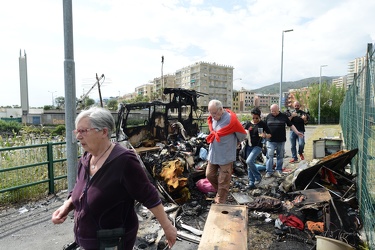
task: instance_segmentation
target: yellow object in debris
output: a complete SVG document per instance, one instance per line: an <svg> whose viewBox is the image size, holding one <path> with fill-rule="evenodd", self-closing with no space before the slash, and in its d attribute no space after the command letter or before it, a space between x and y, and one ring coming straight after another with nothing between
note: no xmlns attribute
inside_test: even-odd
<svg viewBox="0 0 375 250"><path fill-rule="evenodd" d="M180 160L175 160L173 161L168 161L163 163L163 167L161 173L160 172L160 177L164 180L168 187L168 192L172 192L178 188L178 187L182 187L186 186L187 182L187 178L183 177L179 177L183 174L184 168L181 163Z"/></svg>

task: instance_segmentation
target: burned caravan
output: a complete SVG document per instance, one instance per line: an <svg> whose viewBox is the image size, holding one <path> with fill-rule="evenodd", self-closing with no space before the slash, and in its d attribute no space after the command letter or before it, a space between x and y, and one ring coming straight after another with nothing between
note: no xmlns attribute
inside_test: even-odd
<svg viewBox="0 0 375 250"><path fill-rule="evenodd" d="M197 98L206 94L187 89L175 88L164 88L164 94L169 102L156 101L150 102L144 102L125 104L121 104L118 113L118 120L116 130L116 137L117 141L122 141L126 140L135 147L141 146L141 144L151 140L160 141L167 141L168 137L179 134L185 138L196 136L200 130L200 126L206 121L202 116L203 112L197 107Z"/></svg>

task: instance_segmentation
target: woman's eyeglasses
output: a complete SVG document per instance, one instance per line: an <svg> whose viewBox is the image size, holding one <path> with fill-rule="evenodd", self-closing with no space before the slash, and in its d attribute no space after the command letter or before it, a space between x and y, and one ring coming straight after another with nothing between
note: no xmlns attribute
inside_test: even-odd
<svg viewBox="0 0 375 250"><path fill-rule="evenodd" d="M79 132L82 136L86 136L89 131L94 130L100 131L102 129L96 128L89 128L85 129L79 129L73 130L74 135L78 135Z"/></svg>

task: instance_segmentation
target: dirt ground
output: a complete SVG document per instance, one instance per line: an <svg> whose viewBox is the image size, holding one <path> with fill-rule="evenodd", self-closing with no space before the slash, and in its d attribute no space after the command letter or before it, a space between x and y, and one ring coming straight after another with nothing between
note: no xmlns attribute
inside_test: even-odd
<svg viewBox="0 0 375 250"><path fill-rule="evenodd" d="M51 223L51 214L63 203L68 193L64 191L54 195L50 195L41 200L14 205L0 208L0 241L1 249L62 249L63 245L73 241L73 218L69 217L66 222L60 225L55 225ZM295 249L301 250L314 249L314 245L307 241L306 236L285 238L278 238L275 233L274 220L279 215L276 213L270 213L269 217L263 214L257 214L249 210L248 235L248 249L286 249L290 250ZM312 147L313 141L325 136L327 132L338 135L339 126L328 127L311 125L307 127L306 136L306 160L312 160ZM184 217L186 224L190 224L200 230L204 230L204 221L208 214L209 208L209 200L207 204L202 204L198 217L193 215ZM251 190L248 196L253 197L254 192L275 192L275 191L282 179L271 178L268 179L264 178L256 191ZM179 240L172 249L187 250L196 250L199 244L184 240ZM285 167L291 170L298 166L295 164L289 164L290 155L290 146L288 139L285 147L287 156L284 161ZM135 249L158 249L155 245L149 244L142 244L138 240ZM232 183L241 182L246 182L246 177L236 178L235 176ZM237 204L233 197L229 197L229 203ZM144 228L141 221L140 232Z"/></svg>

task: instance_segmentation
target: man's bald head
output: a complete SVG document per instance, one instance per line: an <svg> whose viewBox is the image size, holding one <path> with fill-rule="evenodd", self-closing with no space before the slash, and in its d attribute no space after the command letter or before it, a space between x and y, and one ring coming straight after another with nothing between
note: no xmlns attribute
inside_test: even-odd
<svg viewBox="0 0 375 250"><path fill-rule="evenodd" d="M294 104L293 104L295 109L298 110L299 110L301 105L300 104L298 101L295 101Z"/></svg>
<svg viewBox="0 0 375 250"><path fill-rule="evenodd" d="M279 110L279 106L276 104L272 104L270 107L270 111L273 116L277 116L278 115L280 111Z"/></svg>

